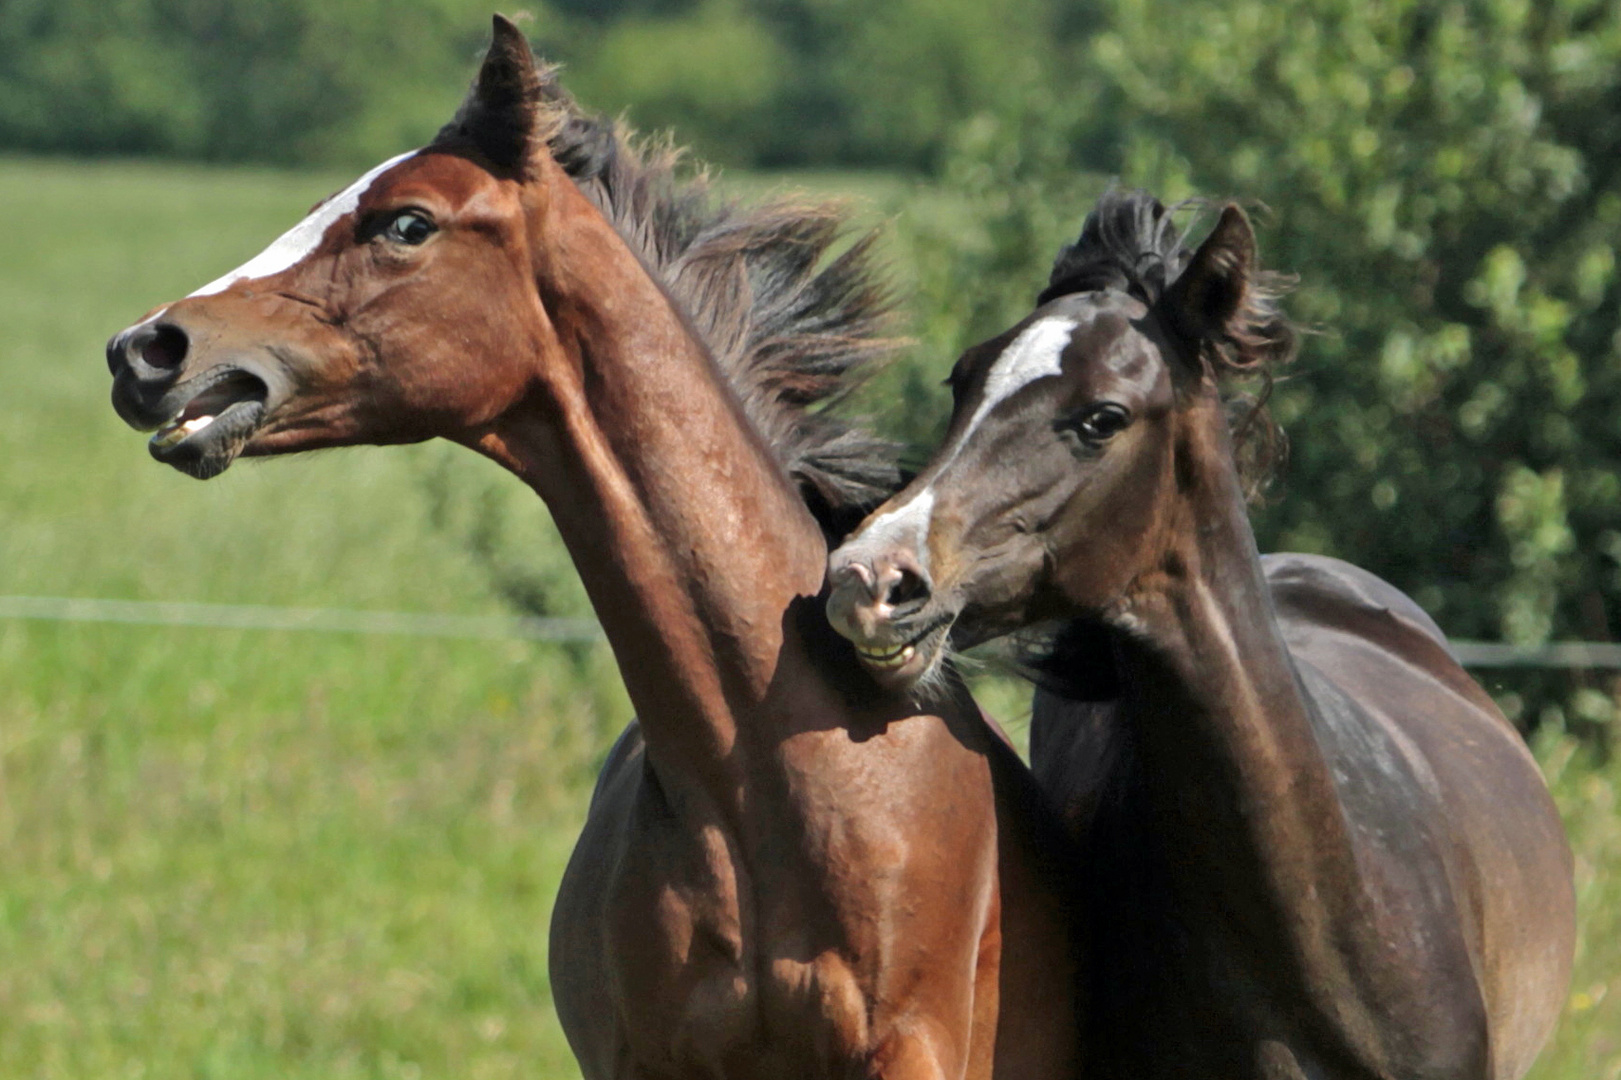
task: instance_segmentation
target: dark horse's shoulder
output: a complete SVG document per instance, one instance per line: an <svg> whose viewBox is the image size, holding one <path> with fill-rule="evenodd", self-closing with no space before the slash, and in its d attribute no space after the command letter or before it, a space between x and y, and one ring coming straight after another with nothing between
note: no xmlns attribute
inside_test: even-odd
<svg viewBox="0 0 1621 1080"><path fill-rule="evenodd" d="M1326 556L1294 553L1275 553L1260 557L1280 631L1296 658L1320 655L1325 648L1334 649L1353 639L1453 686L1455 690L1471 698L1483 698L1483 694L1463 670L1439 625L1411 597L1372 573L1344 561Z"/></svg>
<svg viewBox="0 0 1621 1080"><path fill-rule="evenodd" d="M1389 623L1391 633L1417 634L1446 649L1446 637L1437 624L1414 600L1386 581L1357 566L1332 557L1297 553L1273 553L1260 557L1267 584L1280 619L1300 619L1333 624L1352 623L1358 627L1371 627L1381 620Z"/></svg>
<svg viewBox="0 0 1621 1080"><path fill-rule="evenodd" d="M1440 627L1412 598L1379 577L1350 563L1326 556L1292 553L1262 555L1262 565L1281 634L1297 663L1304 661L1320 670L1330 681L1341 685L1364 707L1379 706L1394 717L1411 714L1419 701L1429 702L1417 712L1431 716L1437 705L1419 685L1441 689L1464 714L1489 719L1491 726L1512 729L1480 685L1463 669Z"/></svg>
<svg viewBox="0 0 1621 1080"><path fill-rule="evenodd" d="M613 744L598 774L589 805L594 810L604 795L605 790L615 786L632 766L639 766L645 755L645 746L639 723L634 717Z"/></svg>

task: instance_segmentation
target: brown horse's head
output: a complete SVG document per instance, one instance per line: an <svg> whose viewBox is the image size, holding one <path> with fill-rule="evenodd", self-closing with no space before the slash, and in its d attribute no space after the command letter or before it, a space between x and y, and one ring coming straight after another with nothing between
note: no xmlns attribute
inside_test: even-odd
<svg viewBox="0 0 1621 1080"><path fill-rule="evenodd" d="M539 170L558 170L545 145L555 121L526 42L510 22L497 18L494 42L464 107L428 147L384 162L320 205L262 253L233 271L116 335L107 346L115 409L130 425L156 431L149 444L154 457L201 479L217 475L240 454L260 455L355 443L397 443L468 432L509 406L532 378L532 359L558 344L536 299L529 228L547 185L526 182ZM514 327L536 340L511 341Z"/></svg>
<svg viewBox="0 0 1621 1080"><path fill-rule="evenodd" d="M1185 250L1166 210L1149 195L1109 193L1089 217L1079 240L1061 255L1037 311L1006 332L966 351L951 374L955 408L945 441L913 483L877 510L831 558L829 616L882 682L907 686L936 669L949 634L965 645L1058 615L1107 614L1138 578L1152 570L1189 440L1207 439L1210 415L1224 440L1227 426L1215 382L1222 371L1260 368L1291 349L1291 335L1255 271L1254 238L1244 213L1229 205L1198 252Z"/></svg>

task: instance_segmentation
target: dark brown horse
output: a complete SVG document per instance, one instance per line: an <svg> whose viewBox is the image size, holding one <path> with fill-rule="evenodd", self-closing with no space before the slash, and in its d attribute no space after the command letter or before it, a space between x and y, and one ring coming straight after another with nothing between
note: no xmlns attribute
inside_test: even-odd
<svg viewBox="0 0 1621 1080"><path fill-rule="evenodd" d="M565 1029L588 1077L1068 1077L1076 1073L1075 962L1062 866L1064 835L1021 766L961 692L927 715L874 685L820 616L827 525L880 497L891 469L882 446L818 412L876 352L886 304L869 275L866 244L822 266L840 225L826 209L716 207L699 188L674 183L670 155L642 156L609 127L579 114L508 22L497 18L494 42L465 106L429 147L374 168L243 267L121 332L108 347L119 414L153 435L153 456L201 478L219 473L237 456L444 437L476 449L528 482L548 504L593 600L640 718L612 750L556 905L551 944L553 991Z"/></svg>
<svg viewBox="0 0 1621 1080"><path fill-rule="evenodd" d="M1436 625L1407 597L1370 574L1330 558L1257 555L1219 377L1286 360L1293 346L1243 213L1229 206L1198 252L1187 251L1163 207L1147 195L1110 193L1060 259L1036 312L1002 335L967 351L951 375L956 405L946 440L926 469L832 556L830 614L880 678L899 688L929 674L952 626L965 642L1054 618L1070 619L1046 665L1057 683L1036 696L1032 764L1081 842L1092 924L1090 1075L1113 1078L1518 1078L1529 1066L1558 1016L1571 966L1574 927L1571 860L1557 815L1530 754L1484 692L1458 667ZM1265 432L1266 418L1252 412L1239 431Z"/></svg>

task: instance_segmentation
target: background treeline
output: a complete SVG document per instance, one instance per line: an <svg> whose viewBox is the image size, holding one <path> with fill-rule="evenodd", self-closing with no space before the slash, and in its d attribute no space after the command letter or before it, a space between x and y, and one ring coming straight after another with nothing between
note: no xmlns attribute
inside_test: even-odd
<svg viewBox="0 0 1621 1080"><path fill-rule="evenodd" d="M1557 638L1612 639L1621 622L1621 297L1614 256L1621 233L1621 3L1616 0L1093 0L553 0L527 4L527 31L582 100L650 129L672 128L704 158L742 168L878 168L915 177L918 189L894 205L919 343L868 402L894 430L924 444L945 414L938 379L956 350L1024 314L1052 256L1108 177L1176 198L1196 193L1259 205L1266 262L1301 277L1291 310L1314 332L1272 400L1293 441L1292 463L1258 519L1263 546L1331 552L1372 568L1412 592L1453 635L1531 643ZM426 139L453 109L486 34L489 0L0 0L0 148L359 166ZM1498 686L1511 712L1598 729L1614 714L1613 686L1589 677L1519 676ZM559 606L567 568L536 570L546 589L509 570L510 591L530 607ZM459 495L444 509L493 553L500 527Z"/></svg>
<svg viewBox="0 0 1621 1080"><path fill-rule="evenodd" d="M5 0L0 5L0 147L80 153L162 154L191 158L310 164L368 163L399 145L424 141L447 116L487 33L490 0ZM995 97L1019 66L1053 51L1058 6L1045 0L990 4L954 0L530 0L509 6L547 57L568 64L570 85L581 98L611 112L627 107L641 127L676 127L705 157L730 164L773 167L839 163L918 169L938 165L953 125Z"/></svg>

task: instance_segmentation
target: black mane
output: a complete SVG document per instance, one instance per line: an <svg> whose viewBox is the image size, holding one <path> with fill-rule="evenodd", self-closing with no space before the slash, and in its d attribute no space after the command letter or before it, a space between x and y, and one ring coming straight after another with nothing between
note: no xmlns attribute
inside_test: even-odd
<svg viewBox="0 0 1621 1080"><path fill-rule="evenodd" d="M663 141L639 141L617 123L583 113L557 82L554 71L544 70L541 91L554 117L548 144L555 159L647 265L687 317L732 385L748 418L802 492L811 511L831 534L839 536L900 487L899 447L836 416L823 407L843 397L895 349L893 292L881 279L874 259L875 232L867 232L831 261L826 255L847 235L847 213L840 205L781 199L750 207L716 197L703 171L678 179L682 151Z"/></svg>
<svg viewBox="0 0 1621 1080"><path fill-rule="evenodd" d="M1175 226L1173 213L1194 203L1180 203L1169 209L1148 192L1109 189L1084 221L1078 240L1061 248L1052 269L1048 284L1037 299L1038 306L1067 294L1113 289L1125 292L1152 306L1186 266L1193 253L1185 244L1186 233Z"/></svg>

